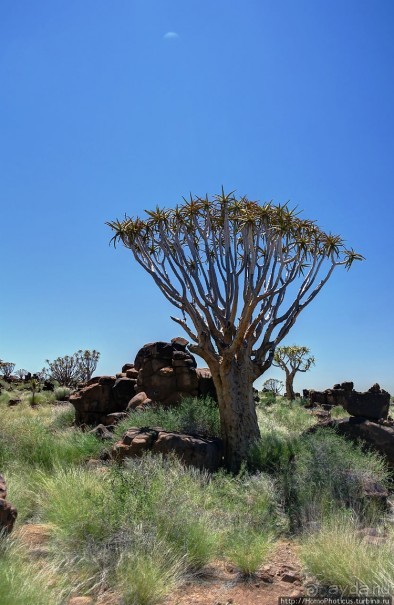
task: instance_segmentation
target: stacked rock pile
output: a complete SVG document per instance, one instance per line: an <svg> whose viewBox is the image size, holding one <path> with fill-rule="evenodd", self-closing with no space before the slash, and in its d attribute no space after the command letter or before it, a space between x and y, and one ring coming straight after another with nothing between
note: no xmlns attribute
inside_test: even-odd
<svg viewBox="0 0 394 605"><path fill-rule="evenodd" d="M70 401L76 409L76 425L112 425L127 412L150 405L158 405L169 406L178 405L183 397L192 396L216 396L215 390L210 372L207 368L197 368L196 360L186 348L188 341L182 338L174 338L170 343L164 342L148 343L140 349L133 363L125 364L120 373L115 376L105 376L92 378L86 385L70 396Z"/></svg>
<svg viewBox="0 0 394 605"><path fill-rule="evenodd" d="M351 416L367 418L373 420L386 419L388 415L390 403L390 394L384 390L380 388L379 384L374 384L367 392L360 392L354 391L354 382L342 382L344 383L334 385L333 389L328 389L324 391L304 390L303 395L309 400L307 406L312 407L317 404L321 405L324 409L329 410L335 406L342 406Z"/></svg>

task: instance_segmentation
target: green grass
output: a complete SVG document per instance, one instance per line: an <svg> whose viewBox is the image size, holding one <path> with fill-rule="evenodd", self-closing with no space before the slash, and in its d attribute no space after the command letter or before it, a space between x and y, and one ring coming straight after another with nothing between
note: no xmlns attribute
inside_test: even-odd
<svg viewBox="0 0 394 605"><path fill-rule="evenodd" d="M333 431L325 428L304 436L297 444L294 460L284 475L286 482L289 512L294 527L304 527L333 515L335 511L346 506L367 522L375 518L377 514L381 514L375 502L365 497L363 493L363 482L370 480L388 485L388 473L383 461L377 454L364 452L361 447L347 441Z"/></svg>
<svg viewBox="0 0 394 605"><path fill-rule="evenodd" d="M16 541L9 538L0 537L0 597L2 605L61 605L63 601L63 591L56 586L56 574L54 569L51 565L44 568L33 561L29 560L21 545Z"/></svg>
<svg viewBox="0 0 394 605"><path fill-rule="evenodd" d="M259 532L250 528L245 531L244 527L240 528L235 528L228 537L224 552L232 563L236 565L240 572L244 576L250 576L256 573L259 568L267 561L272 551L273 543L272 535Z"/></svg>
<svg viewBox="0 0 394 605"><path fill-rule="evenodd" d="M366 543L357 531L360 527L357 518L353 515L339 511L323 522L319 531L309 534L302 542L300 553L302 559L308 571L317 578L322 585L327 587L337 586L342 593L351 594L355 586L371 594L379 595L378 590L387 590L386 594L393 594L394 586L394 536L389 536L386 542L378 546Z"/></svg>
<svg viewBox="0 0 394 605"><path fill-rule="evenodd" d="M55 400L60 401L67 401L71 393L71 389L66 387L58 387L54 390L53 394Z"/></svg>
<svg viewBox="0 0 394 605"><path fill-rule="evenodd" d="M119 439L127 429L131 426L139 428L148 426L152 427L157 426L169 431L175 431L201 435L208 437L216 437L220 435L220 426L219 413L217 405L210 397L204 399L190 398L185 398L179 406L175 406L167 409L161 408L148 408L142 411L135 411L131 413L127 419L117 425L115 434Z"/></svg>
<svg viewBox="0 0 394 605"><path fill-rule="evenodd" d="M93 435L74 429L59 431L56 426L57 411L53 411L52 406L44 406L33 409L26 403L21 403L13 409L7 415L3 415L3 419L0 428L0 468L4 468L12 462L18 461L22 464L33 467L47 468L46 469L73 464L77 464L91 457L98 455L102 448L102 443Z"/></svg>
<svg viewBox="0 0 394 605"><path fill-rule="evenodd" d="M48 400L32 410L23 391L21 404L10 409L7 404L9 392L0 399L2 422L0 426L0 470L6 476L9 500L19 509L17 526L27 521L52 524L48 547L50 555L36 563L15 536L0 553L0 591L2 604L65 605L70 594L96 594L105 587L119 592L126 605L156 605L189 573L200 573L208 563L219 558L229 561L246 577L251 576L266 562L278 537L296 532L302 544L305 565L324 582L334 580L349 582L350 572L345 566L347 557L329 558L328 539L334 539L334 526L329 524L339 510L347 510L346 523L351 516L355 524L384 522L384 513L375 509L362 495L360 487L365 477L387 483L387 473L380 459L361 450L326 428L305 436L304 431L316 422L299 401L289 402L280 397L273 405L257 407L262 439L252 448L249 461L235 477L222 470L213 474L185 467L174 457L163 458L149 454L125 462L124 467L112 462L98 467L86 466L87 459L98 456L104 445L96 437L73 427L74 409L70 404L55 406ZM166 429L214 436L219 434L218 408L210 399L200 402L190 398L177 408L149 410L133 413L115 429L114 441L130 426L161 426ZM381 572L388 583L392 581L391 568L382 554ZM319 551L327 569L326 576L318 566ZM360 564L359 573L366 578L367 563ZM364 544L357 542L352 548L368 552ZM11 601L12 590L20 600ZM302 527L308 527L307 534L302 533Z"/></svg>

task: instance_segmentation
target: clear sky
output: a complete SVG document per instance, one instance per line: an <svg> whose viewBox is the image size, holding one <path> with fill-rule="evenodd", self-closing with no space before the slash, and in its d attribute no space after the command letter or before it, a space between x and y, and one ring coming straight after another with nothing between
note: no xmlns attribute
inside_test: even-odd
<svg viewBox="0 0 394 605"><path fill-rule="evenodd" d="M295 383L296 388L325 388L344 380L353 380L357 389L367 388L376 382L394 394L393 265L394 123L394 2L388 0L117 0L0 0L0 204L1 236L0 357L30 371L40 370L45 361L83 348L97 348L102 354L97 373L116 373L147 342L181 336L181 329L168 318L173 310L127 250L109 248L111 233L104 222L126 214L137 215L154 206L172 206L190 192L215 194L223 187L262 201L291 202L324 229L339 233L367 259L347 272L339 268L314 302L306 309L284 343L309 346L318 361L314 369ZM280 370L271 370L265 377L280 377Z"/></svg>

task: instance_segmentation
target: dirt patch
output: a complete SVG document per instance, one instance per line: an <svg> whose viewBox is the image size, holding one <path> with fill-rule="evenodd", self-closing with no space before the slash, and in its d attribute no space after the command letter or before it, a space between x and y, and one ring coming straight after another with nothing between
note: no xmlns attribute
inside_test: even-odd
<svg viewBox="0 0 394 605"><path fill-rule="evenodd" d="M296 597L304 594L302 585L303 577L296 547L288 542L282 542L277 545L269 564L263 566L252 578L244 580L234 566L218 561L204 569L204 574L185 583L169 597L164 601L165 605L272 605L277 602L279 597L288 596Z"/></svg>

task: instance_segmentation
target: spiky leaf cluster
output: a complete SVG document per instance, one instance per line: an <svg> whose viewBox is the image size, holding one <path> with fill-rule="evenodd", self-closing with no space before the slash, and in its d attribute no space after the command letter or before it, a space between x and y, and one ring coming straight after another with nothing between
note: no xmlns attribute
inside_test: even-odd
<svg viewBox="0 0 394 605"><path fill-rule="evenodd" d="M304 346L291 345L289 346L281 346L276 348L273 365L279 367L285 371L292 373L308 371L315 362L314 356L309 355L310 349Z"/></svg>

